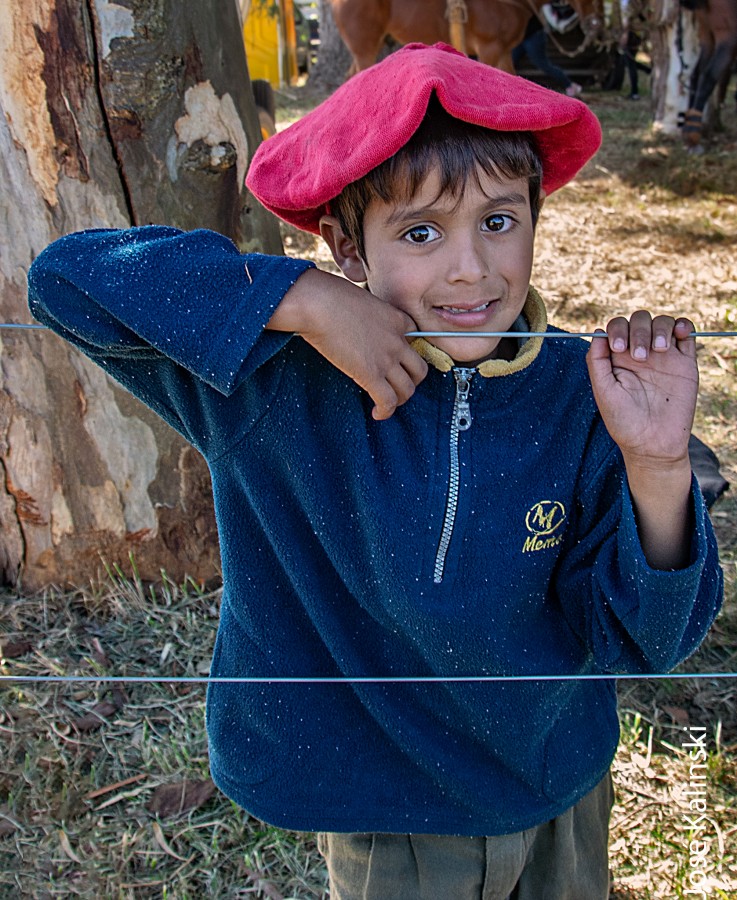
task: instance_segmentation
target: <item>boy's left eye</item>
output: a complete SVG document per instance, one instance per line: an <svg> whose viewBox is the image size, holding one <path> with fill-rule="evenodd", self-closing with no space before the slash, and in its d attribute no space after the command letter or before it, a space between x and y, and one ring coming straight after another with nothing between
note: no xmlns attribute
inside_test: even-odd
<svg viewBox="0 0 737 900"><path fill-rule="evenodd" d="M497 233L509 230L513 223L511 216L503 214L494 214L487 217L484 221L484 227L489 231Z"/></svg>
<svg viewBox="0 0 737 900"><path fill-rule="evenodd" d="M403 236L404 239L414 244L423 244L428 243L440 236L439 232L431 226L422 224L415 226L407 231Z"/></svg>

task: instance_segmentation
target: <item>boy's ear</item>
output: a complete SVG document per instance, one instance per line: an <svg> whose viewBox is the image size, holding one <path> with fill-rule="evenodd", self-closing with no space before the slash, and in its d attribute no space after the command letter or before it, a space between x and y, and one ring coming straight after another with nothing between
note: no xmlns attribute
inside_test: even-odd
<svg viewBox="0 0 737 900"><path fill-rule="evenodd" d="M326 215L321 217L319 224L321 235L330 248L333 258L345 276L354 282L359 283L367 281L365 266L359 255L355 244L343 231L337 219L333 216Z"/></svg>

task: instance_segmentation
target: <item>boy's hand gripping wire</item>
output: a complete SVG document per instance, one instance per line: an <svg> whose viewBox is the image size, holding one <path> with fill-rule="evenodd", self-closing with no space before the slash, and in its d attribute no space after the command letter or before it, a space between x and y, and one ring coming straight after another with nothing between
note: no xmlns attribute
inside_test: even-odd
<svg viewBox="0 0 737 900"><path fill-rule="evenodd" d="M688 445L694 418L699 382L695 342L691 339L694 329L690 320L661 316L651 317L649 312L642 310L633 314L629 321L623 317L614 318L607 326L607 340L592 340L587 361L594 396L605 425L622 454L644 554L651 567L661 569L678 568L687 564L692 530L690 519L691 468Z"/></svg>
<svg viewBox="0 0 737 900"><path fill-rule="evenodd" d="M425 338L450 336L468 338L486 338L490 337L507 338L533 338L556 339L593 338L605 338L609 335L602 329L594 332L536 332L504 331L491 332L479 331L468 332L452 331L417 331L407 332L405 336L412 339L421 337ZM737 331L692 331L689 338L737 337Z"/></svg>
<svg viewBox="0 0 737 900"><path fill-rule="evenodd" d="M607 327L607 341L593 340L586 359L597 404L612 437L625 455L661 465L688 458L688 439L692 425L698 391L698 372L695 342L691 339L695 326L687 319L674 319L668 316L651 317L647 311L638 311L628 320L623 317L614 318Z"/></svg>

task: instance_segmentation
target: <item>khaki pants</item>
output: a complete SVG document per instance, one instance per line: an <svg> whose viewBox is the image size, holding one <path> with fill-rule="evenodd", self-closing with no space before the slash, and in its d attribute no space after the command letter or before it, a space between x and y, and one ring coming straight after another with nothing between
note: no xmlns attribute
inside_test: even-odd
<svg viewBox="0 0 737 900"><path fill-rule="evenodd" d="M328 864L332 900L607 900L609 893L608 847L608 824L614 796L610 774L573 807L550 822L513 834L489 837L460 837L436 835L366 834L323 833L318 836L318 844Z"/></svg>

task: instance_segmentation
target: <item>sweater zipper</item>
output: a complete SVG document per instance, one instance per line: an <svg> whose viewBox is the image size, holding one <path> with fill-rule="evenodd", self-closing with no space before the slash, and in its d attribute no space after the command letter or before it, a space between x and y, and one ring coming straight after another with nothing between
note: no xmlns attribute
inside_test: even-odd
<svg viewBox="0 0 737 900"><path fill-rule="evenodd" d="M460 433L469 429L472 422L469 400L470 384L476 369L468 368L454 368L453 373L456 384L456 390L450 432L450 457L448 489L443 524L434 565L434 583L438 584L442 582L447 554L452 536L458 504L460 485L460 470L459 445Z"/></svg>

